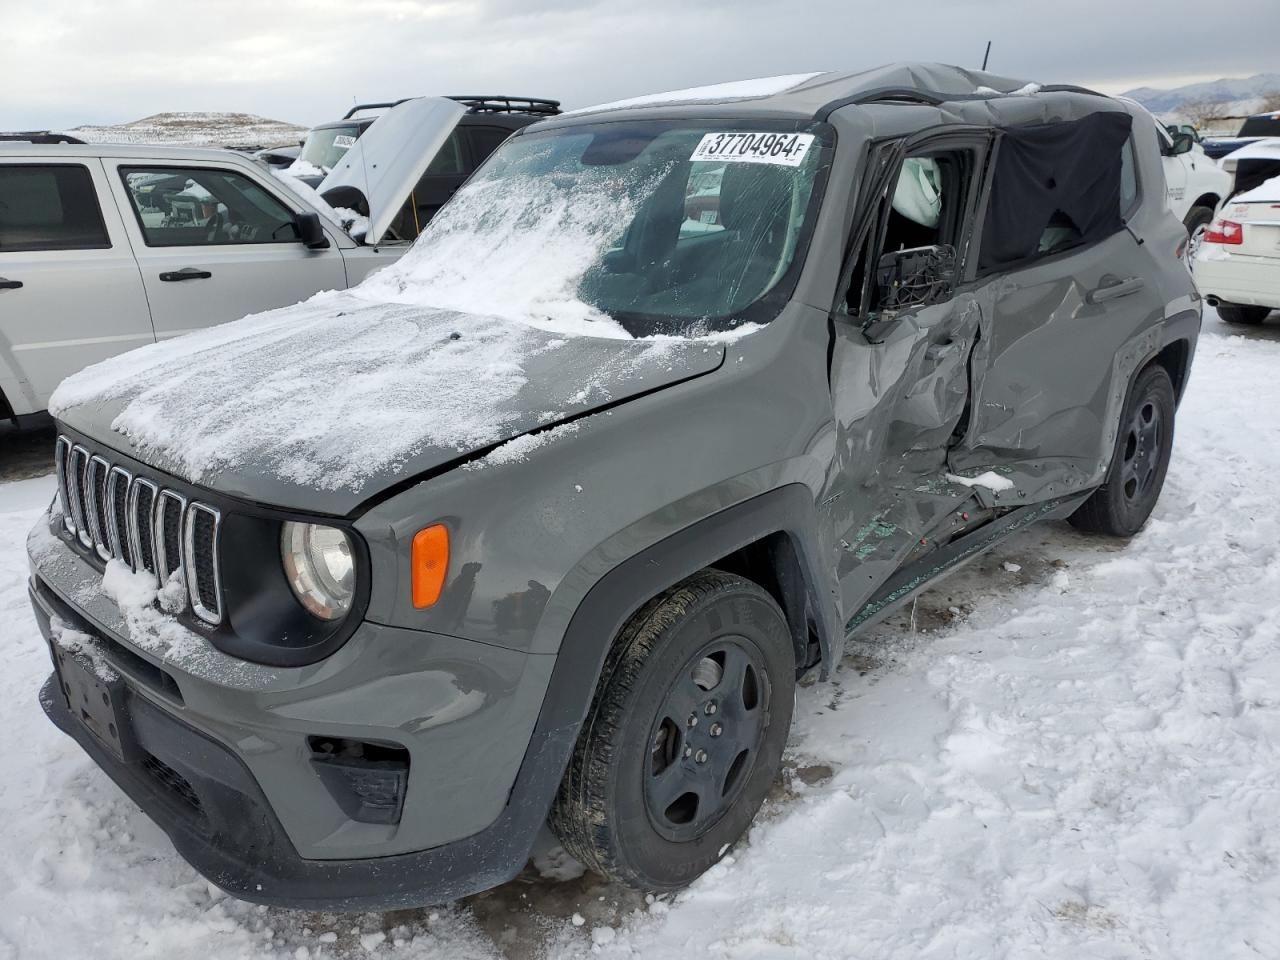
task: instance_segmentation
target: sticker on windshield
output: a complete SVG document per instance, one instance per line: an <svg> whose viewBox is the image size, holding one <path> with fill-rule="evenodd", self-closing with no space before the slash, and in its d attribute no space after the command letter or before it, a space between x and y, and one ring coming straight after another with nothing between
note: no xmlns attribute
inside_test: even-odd
<svg viewBox="0 0 1280 960"><path fill-rule="evenodd" d="M705 134L690 157L691 161L739 162L775 164L795 167L802 163L815 136L807 133L771 133L726 132Z"/></svg>
<svg viewBox="0 0 1280 960"><path fill-rule="evenodd" d="M356 138L349 135L335 135L333 142L334 146L348 149L355 144Z"/></svg>

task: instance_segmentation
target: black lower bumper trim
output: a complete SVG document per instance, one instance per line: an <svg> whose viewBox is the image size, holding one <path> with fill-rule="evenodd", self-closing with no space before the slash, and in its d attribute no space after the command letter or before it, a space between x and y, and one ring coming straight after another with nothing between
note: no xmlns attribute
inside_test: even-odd
<svg viewBox="0 0 1280 960"><path fill-rule="evenodd" d="M70 713L53 675L40 690L40 705L57 727L77 741L98 765L165 831L180 854L205 877L230 894L252 902L316 910L361 911L397 909L443 903L496 886L514 877L524 866L559 779L561 759L572 744L576 732L533 738L508 806L494 824L472 837L420 852L373 859L317 861L298 856L248 771L227 750L136 696L130 699L130 718L140 743L166 769L166 779L176 772L186 784L177 790L140 764L124 764L110 755Z"/></svg>
<svg viewBox="0 0 1280 960"><path fill-rule="evenodd" d="M122 718L142 754L128 763L116 757L70 712L55 672L41 688L38 699L51 722L76 741L128 796L168 835L179 853L199 872L226 892L250 902L315 910L352 911L390 910L444 903L505 883L522 870L551 803L579 726L534 733L504 810L488 828L467 838L419 852L376 858L345 860L311 860L299 856L251 772L227 748L127 686ZM51 613L96 636L98 631L33 581L30 592L38 622L47 640Z"/></svg>

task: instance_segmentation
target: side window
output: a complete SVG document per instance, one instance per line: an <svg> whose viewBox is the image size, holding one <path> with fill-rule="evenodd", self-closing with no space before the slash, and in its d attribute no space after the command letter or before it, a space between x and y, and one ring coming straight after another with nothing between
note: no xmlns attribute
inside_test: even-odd
<svg viewBox="0 0 1280 960"><path fill-rule="evenodd" d="M248 177L231 171L208 168L134 167L120 170L146 245L154 247L296 242L300 239L295 225L293 212L278 199Z"/></svg>
<svg viewBox="0 0 1280 960"><path fill-rule="evenodd" d="M1119 209L1122 217L1128 217L1134 210L1137 204L1138 196L1138 188L1135 156L1132 142L1130 138L1125 142L1121 150L1121 164L1119 198Z"/></svg>
<svg viewBox="0 0 1280 960"><path fill-rule="evenodd" d="M456 126L449 138L429 164L425 172L424 176L441 175L459 175L465 173L465 165L460 131Z"/></svg>
<svg viewBox="0 0 1280 960"><path fill-rule="evenodd" d="M512 131L494 127L470 127L469 131L475 168L479 166L499 146L511 136Z"/></svg>
<svg viewBox="0 0 1280 960"><path fill-rule="evenodd" d="M1072 121L1014 126L1003 129L998 147L983 228L979 267L983 274L1027 266L1038 259L1099 242L1122 229L1126 175L1130 199L1136 200L1136 173L1131 144L1132 116L1125 111L1103 111Z"/></svg>
<svg viewBox="0 0 1280 960"><path fill-rule="evenodd" d="M0 165L0 252L94 249L105 249L111 247L90 173L83 165Z"/></svg>
<svg viewBox="0 0 1280 960"><path fill-rule="evenodd" d="M876 267L886 255L918 250L925 259L937 252L953 257L957 254L965 227L964 216L975 181L976 155L971 149L923 153L906 157L886 193L856 266L846 296L846 307L851 315L857 315L865 302L868 310L877 310Z"/></svg>

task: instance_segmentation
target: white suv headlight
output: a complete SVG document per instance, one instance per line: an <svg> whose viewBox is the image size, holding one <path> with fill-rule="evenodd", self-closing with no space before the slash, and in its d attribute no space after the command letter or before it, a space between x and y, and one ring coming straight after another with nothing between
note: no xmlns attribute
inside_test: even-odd
<svg viewBox="0 0 1280 960"><path fill-rule="evenodd" d="M285 572L295 595L309 612L323 620L335 620L345 616L351 607L355 590L355 566L350 538L341 530L330 526L307 523L287 522L282 526L281 551Z"/></svg>

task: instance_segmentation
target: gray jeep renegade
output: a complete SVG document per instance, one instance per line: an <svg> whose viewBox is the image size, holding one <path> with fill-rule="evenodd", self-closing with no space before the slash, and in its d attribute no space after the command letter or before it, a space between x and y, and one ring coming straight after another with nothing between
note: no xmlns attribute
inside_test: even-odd
<svg viewBox="0 0 1280 960"><path fill-rule="evenodd" d="M707 870L743 835L779 771L800 674L833 670L845 639L983 551L1036 521L1067 517L1078 529L1125 538L1142 528L1162 487L1200 322L1200 301L1183 258L1187 232L1167 208L1155 127L1139 109L1083 88L1037 85L941 65L900 65L704 88L570 113L520 130L453 198L405 257L358 287L135 351L76 374L56 392L58 498L29 538L32 599L56 668L39 695L44 709L170 836L179 852L216 885L250 901L329 909L387 909L449 900L513 878L544 824L591 870L646 890L673 890Z"/></svg>

